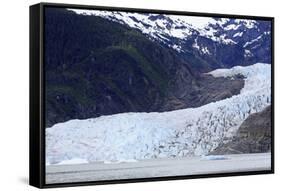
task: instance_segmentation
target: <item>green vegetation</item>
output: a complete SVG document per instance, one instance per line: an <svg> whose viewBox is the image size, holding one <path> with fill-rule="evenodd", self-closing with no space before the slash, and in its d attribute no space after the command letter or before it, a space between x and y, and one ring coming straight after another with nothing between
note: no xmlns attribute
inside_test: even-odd
<svg viewBox="0 0 281 191"><path fill-rule="evenodd" d="M168 79L165 78L167 77L162 74L165 72L161 71L157 71L149 61L133 46L123 41L117 46L113 46L107 47L107 50L112 50L117 49L125 51L131 58L133 58L141 69L145 76L147 76L149 80L150 79L155 86L159 88L160 91L164 94L167 87L167 85ZM129 71L132 67L128 67ZM162 67L160 65L158 69Z"/></svg>

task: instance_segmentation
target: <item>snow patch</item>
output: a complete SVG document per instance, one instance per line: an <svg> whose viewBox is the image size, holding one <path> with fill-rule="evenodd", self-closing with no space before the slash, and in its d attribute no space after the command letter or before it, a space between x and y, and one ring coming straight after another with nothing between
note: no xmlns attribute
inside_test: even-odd
<svg viewBox="0 0 281 191"><path fill-rule="evenodd" d="M257 22L255 20L241 19L235 19L235 22L239 24L242 23L243 25L249 29L250 29L255 27Z"/></svg>
<svg viewBox="0 0 281 191"><path fill-rule="evenodd" d="M252 57L253 55L253 53L249 50L245 49L244 52L244 57Z"/></svg>
<svg viewBox="0 0 281 191"><path fill-rule="evenodd" d="M225 36L227 35L224 34L219 37L220 41L221 42L225 44L238 44L229 38Z"/></svg>
<svg viewBox="0 0 281 191"><path fill-rule="evenodd" d="M236 30L241 26L236 24L235 24L232 24L228 25L223 29L228 30Z"/></svg>
<svg viewBox="0 0 281 191"><path fill-rule="evenodd" d="M195 41L192 46L194 48L200 50L200 46L198 44L197 39L196 37Z"/></svg>
<svg viewBox="0 0 281 191"><path fill-rule="evenodd" d="M210 52L208 48L206 47L202 47L202 49L201 50L203 54L207 54L210 55Z"/></svg>
<svg viewBox="0 0 281 191"><path fill-rule="evenodd" d="M254 39L249 42L247 42L243 45L243 49L244 48L254 43L255 42L256 42L262 38L264 36L262 35L258 36L258 37Z"/></svg>
<svg viewBox="0 0 281 191"><path fill-rule="evenodd" d="M171 47L174 49L178 52L181 52L181 47L178 45L175 44Z"/></svg>
<svg viewBox="0 0 281 191"><path fill-rule="evenodd" d="M244 32L238 32L234 34L233 37L242 37L243 33Z"/></svg>
<svg viewBox="0 0 281 191"><path fill-rule="evenodd" d="M211 54L208 48L209 47L202 47L204 46L201 47L198 45L197 38L196 38L194 43L192 45L193 48L197 49L200 53L201 54L206 54L210 55Z"/></svg>

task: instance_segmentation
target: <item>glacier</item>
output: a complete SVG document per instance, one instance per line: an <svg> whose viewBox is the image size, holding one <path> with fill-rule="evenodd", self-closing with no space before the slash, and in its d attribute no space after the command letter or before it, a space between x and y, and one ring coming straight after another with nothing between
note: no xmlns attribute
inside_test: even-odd
<svg viewBox="0 0 281 191"><path fill-rule="evenodd" d="M242 123L250 114L262 111L263 109L271 104L271 64L258 63L250 66L236 66L230 69L218 69L205 74L217 77L232 77L239 74L244 76L245 84L240 93L230 98L207 104L197 108L190 108L172 111L163 112L139 113L124 113L81 120L75 119L65 122L56 124L50 128L46 128L46 164L50 165L55 164L71 164L63 161L86 161L90 162L101 161L131 161L156 158L166 158L196 156L204 156L214 149L221 143L226 143L233 137Z"/></svg>

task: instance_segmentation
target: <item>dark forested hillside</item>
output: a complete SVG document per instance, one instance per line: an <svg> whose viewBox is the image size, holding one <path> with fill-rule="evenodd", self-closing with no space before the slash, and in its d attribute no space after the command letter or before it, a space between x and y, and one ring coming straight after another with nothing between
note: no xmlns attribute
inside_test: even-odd
<svg viewBox="0 0 281 191"><path fill-rule="evenodd" d="M129 27L100 17L79 15L63 9L46 8L45 15L45 61L46 119L46 126L49 127L56 123L74 119L80 119L125 112L139 112L164 111L189 107L196 107L214 101L226 98L238 93L243 86L243 79L239 76L231 79L215 78L205 74L200 74L192 65L200 65L202 61L192 54L183 58L178 56L176 51L168 48L142 34L140 31Z"/></svg>

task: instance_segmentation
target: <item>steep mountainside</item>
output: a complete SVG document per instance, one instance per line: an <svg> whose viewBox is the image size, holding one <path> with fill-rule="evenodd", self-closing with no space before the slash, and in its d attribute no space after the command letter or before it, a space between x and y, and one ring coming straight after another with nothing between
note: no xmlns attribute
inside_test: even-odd
<svg viewBox="0 0 281 191"><path fill-rule="evenodd" d="M270 21L239 19L216 18L172 15L124 12L114 11L103 11L70 9L78 14L87 15L94 15L114 21L139 30L152 39L162 43L168 47L175 49L181 57L189 61L194 60L190 64L190 66L204 72L219 68L228 68L237 65L250 65L258 62L271 63L271 28Z"/></svg>
<svg viewBox="0 0 281 191"><path fill-rule="evenodd" d="M215 150L210 153L213 154L230 154L253 153L257 153L270 152L271 146L271 106L269 106L260 112L252 114L242 123L238 130L236 135L232 139L231 141L225 144L220 144Z"/></svg>
<svg viewBox="0 0 281 191"><path fill-rule="evenodd" d="M68 10L52 8L47 8L45 12L45 36L46 40L45 47L46 109L46 126L49 127L59 122L64 122L71 119L83 119L124 112L140 112L165 111L190 107L196 107L226 98L239 93L244 84L242 76L223 79L202 74L190 66L202 63L199 59L193 59L194 55L189 59L178 56L177 51L149 38L138 30L104 18L93 16L80 15Z"/></svg>

